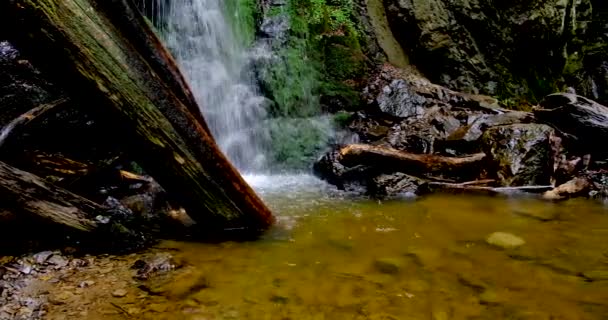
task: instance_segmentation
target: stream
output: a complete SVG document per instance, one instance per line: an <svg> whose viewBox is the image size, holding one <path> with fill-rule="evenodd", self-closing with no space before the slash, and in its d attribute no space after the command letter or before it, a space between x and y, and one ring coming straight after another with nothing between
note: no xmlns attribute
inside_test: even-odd
<svg viewBox="0 0 608 320"><path fill-rule="evenodd" d="M147 252L121 257L109 256L59 282L39 289L50 291L49 300L57 302L50 307L49 319L71 319L77 316L89 319L462 319L606 319L608 315L608 213L603 204L582 200L554 204L532 198L482 197L455 195L434 195L417 199L384 202L349 199L309 175L288 176L247 176L248 180L261 194L277 215L279 223L256 242L229 242L213 244L165 241ZM171 254L182 267L166 275L143 281L133 279L132 262L146 255ZM506 249L486 241L494 232L506 232L524 240L524 245ZM93 284L83 288L87 280ZM116 288L125 290L117 295Z"/></svg>
<svg viewBox="0 0 608 320"><path fill-rule="evenodd" d="M205 243L166 240L143 252L122 256L107 255L82 257L69 261L79 267L43 272L28 280L22 291L24 297L49 297L44 319L187 319L320 320L359 319L382 320L409 319L608 319L608 210L604 203L582 200L553 203L530 197L489 197L441 194L390 201L381 201L350 196L307 174L265 175L258 172L268 172L268 133L263 124L266 119L265 100L252 75L248 53L241 47L222 10L222 0L176 1L165 8L166 1L158 0L154 11L164 18L163 38L178 60L193 90L218 144L277 216L277 224L256 241ZM138 272L156 258L167 262L156 274L138 278ZM373 23L385 25L385 18L378 14ZM396 59L408 63L402 53L394 52ZM53 263L68 265L58 254ZM15 314L24 314L26 320L29 310L15 310Z"/></svg>

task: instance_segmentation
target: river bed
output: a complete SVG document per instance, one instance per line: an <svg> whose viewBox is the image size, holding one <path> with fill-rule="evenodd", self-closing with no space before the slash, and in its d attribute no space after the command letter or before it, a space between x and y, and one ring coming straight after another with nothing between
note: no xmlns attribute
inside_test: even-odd
<svg viewBox="0 0 608 320"><path fill-rule="evenodd" d="M483 197L457 195L439 195L395 201L355 200L341 194L310 176L288 176L280 177L250 176L246 178L256 188L278 217L278 225L257 241L240 243L230 242L212 244L165 241L145 253L127 256L99 258L95 263L53 283L41 278L34 287L50 296L47 319L400 319L608 319L608 210L602 203L583 200L552 203L531 198ZM163 277L143 282L133 279L132 263L143 255L171 254L183 267ZM504 232L523 240L524 244L510 249L488 244L486 239L495 232Z"/></svg>

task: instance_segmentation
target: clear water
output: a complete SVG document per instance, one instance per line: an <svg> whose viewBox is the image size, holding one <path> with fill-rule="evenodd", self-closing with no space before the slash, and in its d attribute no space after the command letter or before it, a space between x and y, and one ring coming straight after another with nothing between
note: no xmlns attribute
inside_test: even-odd
<svg viewBox="0 0 608 320"><path fill-rule="evenodd" d="M225 3L221 0L185 0L175 1L155 0L156 12L163 17L161 35L166 44L177 60L189 83L215 139L222 150L236 167L243 172L258 171L265 166L264 154L265 142L268 138L261 121L266 118L265 98L259 94L256 84L248 69L249 53L240 42L227 17Z"/></svg>
<svg viewBox="0 0 608 320"><path fill-rule="evenodd" d="M278 224L260 240L255 242L210 244L167 241L152 250L152 254L169 253L186 265L170 275L141 282L132 280L134 271L129 268L138 255L123 257L110 257L112 272L103 275L95 264L47 288L52 296L75 290L80 292L64 304L50 307L49 319L70 319L66 315L73 314L92 319L277 319L369 319L373 320L416 319L608 319L608 210L602 204L584 200L577 200L556 204L534 199L437 195L410 201L383 202L347 199L311 176L247 176L278 216ZM525 240L525 244L515 249L503 249L487 244L485 238L497 231L508 232ZM127 288L128 294L123 298L112 297L111 292L117 288ZM86 279L96 282L90 288L80 289L77 285ZM600 275L592 282L581 275L590 273ZM153 294L140 289L142 285L152 289Z"/></svg>

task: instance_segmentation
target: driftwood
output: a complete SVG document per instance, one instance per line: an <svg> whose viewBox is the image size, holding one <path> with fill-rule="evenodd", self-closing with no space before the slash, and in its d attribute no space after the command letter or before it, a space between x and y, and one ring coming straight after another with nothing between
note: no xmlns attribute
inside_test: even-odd
<svg viewBox="0 0 608 320"><path fill-rule="evenodd" d="M542 193L552 189L552 186L530 186L508 187L496 187L482 186L465 183L456 184L452 183L428 182L428 188L432 191L442 191L462 193L469 193L487 195L508 195L524 193Z"/></svg>
<svg viewBox="0 0 608 320"><path fill-rule="evenodd" d="M89 232L99 228L99 223L93 219L99 215L105 215L106 211L99 205L66 190L53 186L37 176L10 166L0 161L0 191L5 209L10 209L13 213L17 211L25 213L34 218L68 227L75 230Z"/></svg>
<svg viewBox="0 0 608 320"><path fill-rule="evenodd" d="M552 189L548 191L543 194L543 198L549 200L560 200L581 195L588 194L592 187L592 182L587 179L583 177L577 177Z"/></svg>
<svg viewBox="0 0 608 320"><path fill-rule="evenodd" d="M0 3L0 18L6 26L10 26L9 39L40 68L52 75L69 90L71 97L90 108L116 117L116 130L122 130L131 146L132 155L171 195L177 199L199 226L216 229L240 228L255 231L266 228L272 223L271 213L219 150L208 129L190 90L171 56L151 29L129 0L5 0Z"/></svg>
<svg viewBox="0 0 608 320"><path fill-rule="evenodd" d="M589 99L573 94L560 93L547 96L534 111L536 118L541 121L547 123L556 128L567 136L574 137L579 141L575 146L584 149L592 150L595 152L608 152L608 147L597 141L603 141L608 139L608 108Z"/></svg>
<svg viewBox="0 0 608 320"><path fill-rule="evenodd" d="M463 157L447 157L435 155L419 154L410 153L389 148L358 144L354 144L343 147L339 151L341 165L352 167L359 165L373 165L388 171L408 173L418 176L432 175L439 176L452 176L462 178L475 176L480 172L481 164L485 159L485 153L479 153Z"/></svg>

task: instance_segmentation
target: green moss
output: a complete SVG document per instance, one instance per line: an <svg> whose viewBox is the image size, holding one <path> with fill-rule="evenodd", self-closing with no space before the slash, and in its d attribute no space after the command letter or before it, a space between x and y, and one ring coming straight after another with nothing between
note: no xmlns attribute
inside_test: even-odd
<svg viewBox="0 0 608 320"><path fill-rule="evenodd" d="M333 117L333 121L335 126L341 128L346 128L350 123L353 117L353 113L342 111L336 113Z"/></svg>
<svg viewBox="0 0 608 320"><path fill-rule="evenodd" d="M274 163L274 168L294 170L292 169L305 170L310 166L321 151L325 148L332 126L330 122L317 118L277 118L269 121L268 125L270 132L273 147L270 153L271 159Z"/></svg>
<svg viewBox="0 0 608 320"><path fill-rule="evenodd" d="M254 43L255 39L256 21L259 14L258 8L256 0L226 0L224 3L227 16L231 21L231 25L234 27L235 33L244 46L249 46Z"/></svg>

